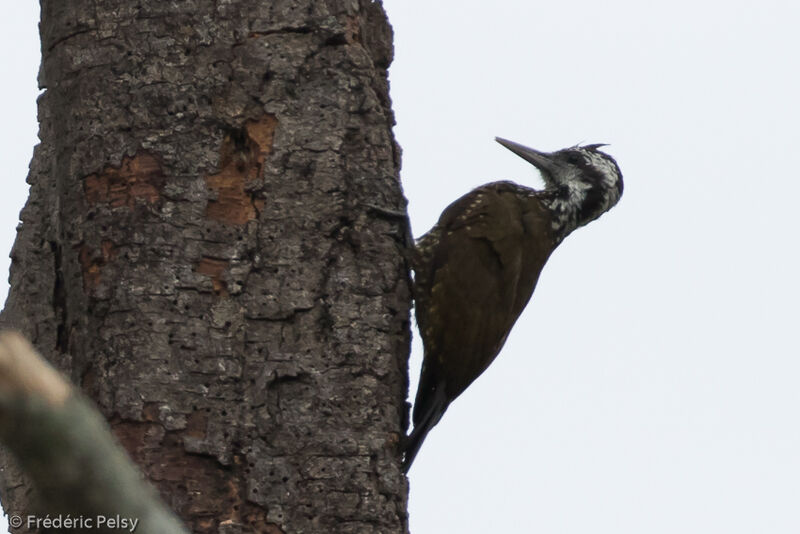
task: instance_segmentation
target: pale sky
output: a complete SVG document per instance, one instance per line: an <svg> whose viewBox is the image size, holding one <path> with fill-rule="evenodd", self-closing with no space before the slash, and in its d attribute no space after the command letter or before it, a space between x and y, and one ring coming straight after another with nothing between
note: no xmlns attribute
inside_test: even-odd
<svg viewBox="0 0 800 534"><path fill-rule="evenodd" d="M737 2L683 0L654 4L633 1L505 2L384 0L395 31L396 59L390 71L398 140L403 148L402 177L415 235L426 232L450 202L477 185L502 178L537 187L542 183L531 166L493 142L497 135L546 151L581 143L607 142L625 177L625 193L618 207L567 238L546 265L532 300L495 363L451 407L427 439L411 471L411 533L660 534L795 534L800 531L800 350L797 327L800 298L797 206L800 195L800 170L796 162L800 119L800 3L787 1ZM13 1L3 17L2 165L6 175L0 212L0 249L10 250L35 135L38 8ZM417 345L411 364L414 389L421 355Z"/></svg>

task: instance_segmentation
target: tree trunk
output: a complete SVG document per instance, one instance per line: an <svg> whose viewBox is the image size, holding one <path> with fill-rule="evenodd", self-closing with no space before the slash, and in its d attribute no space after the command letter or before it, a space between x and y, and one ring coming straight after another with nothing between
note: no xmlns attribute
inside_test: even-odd
<svg viewBox="0 0 800 534"><path fill-rule="evenodd" d="M403 252L408 236L387 83L392 34L380 3L367 0L186 0L174 3L161 0L42 0L42 95L39 100L40 138L28 177L32 188L12 254L11 287L0 325L20 329L40 351L96 401L122 443L193 532L406 532L406 485L400 470L398 443L405 427L406 359L409 348L409 280ZM6 513L22 515L36 509L36 497L4 452L1 490Z"/></svg>

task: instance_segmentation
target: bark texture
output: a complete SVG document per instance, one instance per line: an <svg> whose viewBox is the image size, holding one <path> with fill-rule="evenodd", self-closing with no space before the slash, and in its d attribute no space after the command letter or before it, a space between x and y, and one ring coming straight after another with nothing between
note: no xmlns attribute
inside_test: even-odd
<svg viewBox="0 0 800 534"><path fill-rule="evenodd" d="M406 532L406 486L396 448L405 426L406 364L409 336L409 281L402 250L408 238L406 221L390 212L405 212L386 73L392 56L391 32L380 3L367 0L183 0L177 3L160 0L42 0L42 95L39 101L40 137L29 175L31 191L12 254L11 289L0 323L21 330L39 350L97 402L117 436L193 532ZM10 459L3 457L2 500L7 513L27 513L36 500Z"/></svg>

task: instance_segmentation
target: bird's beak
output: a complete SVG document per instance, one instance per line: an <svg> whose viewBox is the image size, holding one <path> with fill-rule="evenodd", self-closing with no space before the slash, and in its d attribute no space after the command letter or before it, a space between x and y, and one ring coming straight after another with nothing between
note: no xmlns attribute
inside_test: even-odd
<svg viewBox="0 0 800 534"><path fill-rule="evenodd" d="M501 144L512 152L526 161L533 164L537 169L550 175L555 174L557 165L550 158L550 154L533 149L508 140L501 137L495 137L494 140Z"/></svg>
<svg viewBox="0 0 800 534"><path fill-rule="evenodd" d="M551 155L496 136L495 140L500 144L522 158L532 164L541 171L546 179L557 174L558 165L551 159Z"/></svg>

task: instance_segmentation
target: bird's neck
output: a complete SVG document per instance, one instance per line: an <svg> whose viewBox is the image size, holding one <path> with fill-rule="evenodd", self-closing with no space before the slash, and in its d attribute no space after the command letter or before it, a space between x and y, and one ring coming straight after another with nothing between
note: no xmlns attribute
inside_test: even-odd
<svg viewBox="0 0 800 534"><path fill-rule="evenodd" d="M582 221L582 213L587 195L587 187L580 183L548 188L539 193L539 198L543 205L550 213L551 227L555 240L559 243L572 232L587 221Z"/></svg>

